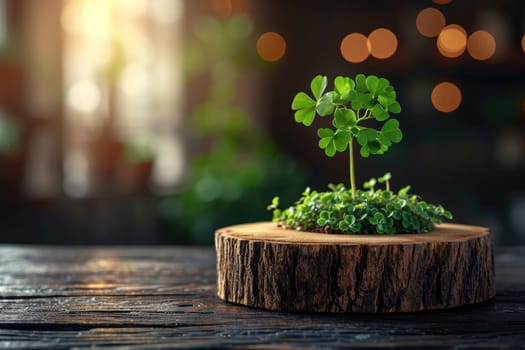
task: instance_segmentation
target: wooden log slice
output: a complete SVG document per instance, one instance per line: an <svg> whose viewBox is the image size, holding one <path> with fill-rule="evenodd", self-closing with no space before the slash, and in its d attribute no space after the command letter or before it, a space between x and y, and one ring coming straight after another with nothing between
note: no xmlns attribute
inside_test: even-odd
<svg viewBox="0 0 525 350"><path fill-rule="evenodd" d="M279 228L276 224L267 222L232 226L217 230L216 236L218 297L232 303L273 310L311 312L363 312L367 313L410 312L449 308L486 301L495 296L494 262L489 229L483 227L449 224L438 225L432 232L421 234L377 235L340 235L303 232Z"/></svg>

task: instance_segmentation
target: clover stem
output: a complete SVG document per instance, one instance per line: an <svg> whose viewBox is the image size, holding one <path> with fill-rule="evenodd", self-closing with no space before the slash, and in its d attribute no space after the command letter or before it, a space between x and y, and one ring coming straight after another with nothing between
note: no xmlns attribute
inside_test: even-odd
<svg viewBox="0 0 525 350"><path fill-rule="evenodd" d="M350 137L349 146L349 160L350 180L352 192L352 198L355 199L356 197L355 175L354 170L354 165L353 146L353 136Z"/></svg>
<svg viewBox="0 0 525 350"><path fill-rule="evenodd" d="M385 183L386 191L390 191L390 184L388 180L386 180Z"/></svg>

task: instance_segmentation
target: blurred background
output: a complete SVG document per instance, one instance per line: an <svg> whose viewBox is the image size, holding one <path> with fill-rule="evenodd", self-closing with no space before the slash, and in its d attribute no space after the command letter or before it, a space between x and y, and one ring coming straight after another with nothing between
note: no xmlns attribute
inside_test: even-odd
<svg viewBox="0 0 525 350"><path fill-rule="evenodd" d="M518 0L335 1L201 0L0 0L0 243L71 244L213 244L213 230L226 225L271 219L265 208L275 194L281 196L281 204L290 206L307 185L323 191L327 183L347 182L347 157L343 153L329 160L317 146L316 130L295 124L290 106L294 94L307 88L316 74L354 76L358 73L386 76L396 88L403 111L399 118L405 139L383 156L356 160L358 184L391 170L395 189L410 183L414 192L453 211L457 223L490 226L497 244L525 244L525 2Z"/></svg>

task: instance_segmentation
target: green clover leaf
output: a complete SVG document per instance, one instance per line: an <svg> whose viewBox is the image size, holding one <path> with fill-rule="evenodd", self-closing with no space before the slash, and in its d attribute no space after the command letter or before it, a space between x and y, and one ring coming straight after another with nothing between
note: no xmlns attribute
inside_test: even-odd
<svg viewBox="0 0 525 350"><path fill-rule="evenodd" d="M334 79L335 92L337 93L339 101L345 103L349 102L349 93L353 90L355 86L355 83L351 78L339 76Z"/></svg>
<svg viewBox="0 0 525 350"><path fill-rule="evenodd" d="M352 127L356 125L356 122L357 118L355 113L353 110L344 108L338 108L335 112L333 122L334 127L338 128L339 129L347 129Z"/></svg>
<svg viewBox="0 0 525 350"><path fill-rule="evenodd" d="M375 129L369 128L361 128L357 136L357 141L361 146L365 146L370 141L374 141L377 137L377 132Z"/></svg>
<svg viewBox="0 0 525 350"><path fill-rule="evenodd" d="M373 98L371 94L367 92L360 92L353 90L349 93L349 98L351 102L351 105L354 110L356 110L365 108L372 102Z"/></svg>
<svg viewBox="0 0 525 350"><path fill-rule="evenodd" d="M315 117L316 107L316 102L306 94L304 92L300 92L296 94L292 102L292 109L295 110L295 114L294 114L296 122L304 124L306 126L310 126L313 122Z"/></svg>
<svg viewBox="0 0 525 350"><path fill-rule="evenodd" d="M345 151L348 146L350 140L350 136L348 132L339 130L335 132L328 128L319 128L318 131L318 135L320 139L318 144L320 148L325 150L325 154L330 157L334 156L336 152L341 152Z"/></svg>
<svg viewBox="0 0 525 350"><path fill-rule="evenodd" d="M388 105L388 111L389 111L395 114L399 114L401 112L401 108L400 104L396 101Z"/></svg>
<svg viewBox="0 0 525 350"><path fill-rule="evenodd" d="M316 105L316 109L317 113L321 116L327 116L333 114L335 109L335 106L333 102L333 97L334 93L333 92L329 92L319 98Z"/></svg>
<svg viewBox="0 0 525 350"><path fill-rule="evenodd" d="M400 129L399 131L399 123L397 119L389 119L383 126L381 130L381 134L383 135L391 141L396 143L401 141L402 139L402 133Z"/></svg>
<svg viewBox="0 0 525 350"><path fill-rule="evenodd" d="M359 92L367 92L369 91L366 85L366 76L363 74L359 74L355 76L356 91Z"/></svg>
<svg viewBox="0 0 525 350"><path fill-rule="evenodd" d="M313 94L316 99L318 100L321 96L325 90L327 86L327 76L317 75L311 82L310 86Z"/></svg>
<svg viewBox="0 0 525 350"><path fill-rule="evenodd" d="M371 110L372 114L377 121L383 121L387 120L390 116L388 112L384 109L383 108L380 104L377 104L373 106Z"/></svg>

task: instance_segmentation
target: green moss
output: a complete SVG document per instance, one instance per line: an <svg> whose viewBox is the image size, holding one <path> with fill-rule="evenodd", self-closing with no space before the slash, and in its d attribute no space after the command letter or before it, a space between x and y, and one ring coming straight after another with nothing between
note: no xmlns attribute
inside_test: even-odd
<svg viewBox="0 0 525 350"><path fill-rule="evenodd" d="M273 221L286 228L306 231L330 233L355 234L385 234L408 233L421 233L431 231L435 224L441 223L444 219L452 219L452 214L440 205L436 205L425 202L417 195L409 193L410 185L395 193L389 190L389 181L391 176L388 172L382 178L370 180L363 186L369 190L357 190L354 198L351 191L342 185L329 185L329 191L323 192L312 191L309 187L303 192L301 198L292 206L283 210L279 209L279 198L275 197L268 209L273 211ZM385 183L385 189L374 189L377 182Z"/></svg>

